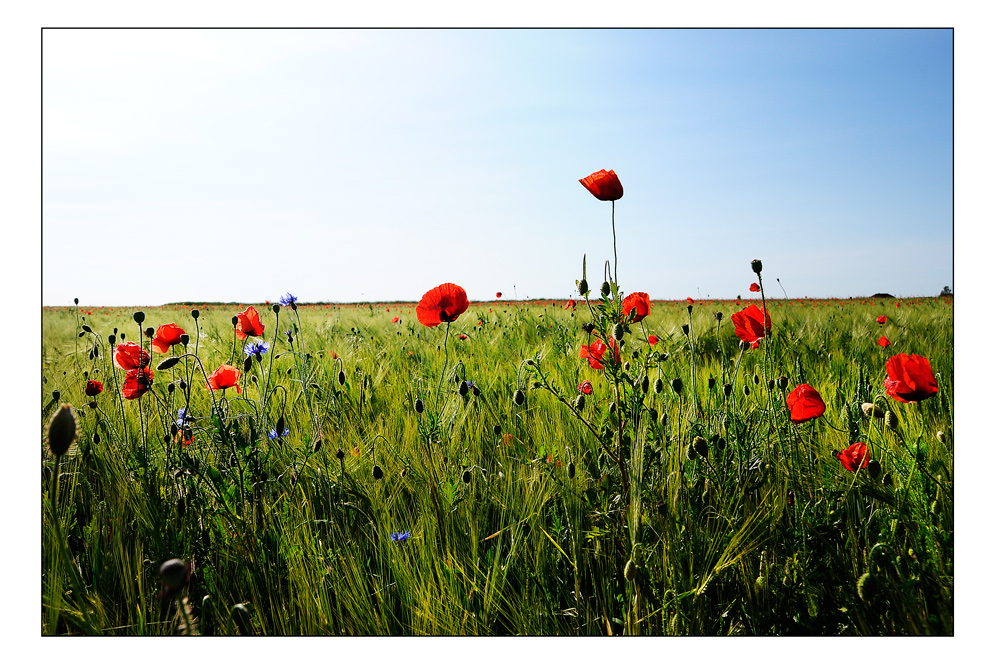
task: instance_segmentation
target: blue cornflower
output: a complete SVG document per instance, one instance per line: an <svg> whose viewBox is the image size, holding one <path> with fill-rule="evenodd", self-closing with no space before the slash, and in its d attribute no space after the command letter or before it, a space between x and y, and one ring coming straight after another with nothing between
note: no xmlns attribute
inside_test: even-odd
<svg viewBox="0 0 995 664"><path fill-rule="evenodd" d="M247 345L244 349L244 354L247 356L254 356L259 360L261 360L261 355L269 350L270 346L267 342L261 342L259 343L252 343Z"/></svg>
<svg viewBox="0 0 995 664"><path fill-rule="evenodd" d="M280 303L284 306L290 306L293 308L297 308L293 306L297 303L298 299L297 297L288 292L280 298Z"/></svg>
<svg viewBox="0 0 995 664"><path fill-rule="evenodd" d="M398 543L402 543L406 541L410 538L410 531L405 531L403 532L399 532L391 533L390 536L391 540Z"/></svg>
<svg viewBox="0 0 995 664"><path fill-rule="evenodd" d="M475 386L476 388L476 381L472 380L468 381L467 382L468 388L473 389Z"/></svg>
<svg viewBox="0 0 995 664"><path fill-rule="evenodd" d="M278 435L276 429L271 429L268 436L270 440L275 440L279 438L286 437L289 433L289 428L285 428L282 435Z"/></svg>
<svg viewBox="0 0 995 664"><path fill-rule="evenodd" d="M185 407L182 407L177 410L178 418L176 424L178 428L183 429L186 425L186 420Z"/></svg>

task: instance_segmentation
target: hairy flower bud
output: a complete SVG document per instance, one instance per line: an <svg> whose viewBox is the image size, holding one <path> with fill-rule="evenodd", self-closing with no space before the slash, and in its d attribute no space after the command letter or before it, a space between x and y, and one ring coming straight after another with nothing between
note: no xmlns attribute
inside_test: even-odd
<svg viewBox="0 0 995 664"><path fill-rule="evenodd" d="M374 480L378 480L382 479L384 474L382 468L378 465L374 465L372 471L372 475Z"/></svg>
<svg viewBox="0 0 995 664"><path fill-rule="evenodd" d="M613 335L616 340L620 340L623 338L625 331L624 325L621 323L616 323L613 328Z"/></svg>
<svg viewBox="0 0 995 664"><path fill-rule="evenodd" d="M526 398L524 392L518 388L513 394L513 398L514 402L517 406L522 406L525 402Z"/></svg>
<svg viewBox="0 0 995 664"><path fill-rule="evenodd" d="M696 453L703 458L707 458L709 449L707 440L703 437L697 435L692 442L693 447Z"/></svg>
<svg viewBox="0 0 995 664"><path fill-rule="evenodd" d="M609 283L606 280L601 287L601 293L603 297L607 297L611 292L611 288Z"/></svg>
<svg viewBox="0 0 995 664"><path fill-rule="evenodd" d="M48 429L48 442L49 448L53 455L58 456L64 455L76 439L77 433L77 421L71 405L67 404L62 404L51 417Z"/></svg>
<svg viewBox="0 0 995 664"><path fill-rule="evenodd" d="M418 398L414 401L414 406L416 413L421 414L424 410L424 403L422 399Z"/></svg>
<svg viewBox="0 0 995 664"><path fill-rule="evenodd" d="M671 381L671 385L674 392L679 395L682 393L683 387L683 383L680 377L676 377Z"/></svg>

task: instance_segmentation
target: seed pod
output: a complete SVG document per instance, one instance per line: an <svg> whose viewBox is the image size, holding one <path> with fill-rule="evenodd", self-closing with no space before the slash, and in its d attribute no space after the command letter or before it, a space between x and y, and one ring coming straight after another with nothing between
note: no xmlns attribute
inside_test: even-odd
<svg viewBox="0 0 995 664"><path fill-rule="evenodd" d="M51 417L48 429L48 443L50 451L56 456L61 456L65 454L76 439L77 431L77 423L71 404L62 404Z"/></svg>
<svg viewBox="0 0 995 664"><path fill-rule="evenodd" d="M469 484L471 480L471 474L470 470L465 470L462 475L462 480L465 484Z"/></svg>
<svg viewBox="0 0 995 664"><path fill-rule="evenodd" d="M573 479L576 474L576 467L574 462L569 462L567 468L568 478Z"/></svg>
<svg viewBox="0 0 995 664"><path fill-rule="evenodd" d="M190 313L193 319L195 319L195 320L199 318L200 313L198 309L192 309Z"/></svg>
<svg viewBox="0 0 995 664"><path fill-rule="evenodd" d="M238 317L236 316L232 316L231 320L233 327L238 325Z"/></svg>
<svg viewBox="0 0 995 664"><path fill-rule="evenodd" d="M514 403L518 406L522 406L525 402L526 398L524 392L519 389L514 392L513 397Z"/></svg>
<svg viewBox="0 0 995 664"><path fill-rule="evenodd" d="M147 327L145 331L145 335L149 338L153 338L155 335L155 329L152 327Z"/></svg>
<svg viewBox="0 0 995 664"><path fill-rule="evenodd" d="M424 412L424 403L422 399L416 398L414 404L414 408L416 413L420 414Z"/></svg>
<svg viewBox="0 0 995 664"><path fill-rule="evenodd" d="M379 465L374 465L372 471L372 475L374 480L381 480L384 474L383 471Z"/></svg>
<svg viewBox="0 0 995 664"><path fill-rule="evenodd" d="M763 268L762 261L758 259L754 259L751 263L751 267L754 272L759 275Z"/></svg>
<svg viewBox="0 0 995 664"><path fill-rule="evenodd" d="M140 325L144 322L145 318L145 313L141 311L137 311L133 313L133 318L136 323Z"/></svg>
<svg viewBox="0 0 995 664"><path fill-rule="evenodd" d="M115 334L109 334L107 340L108 338L108 342L110 345L114 345L116 341L116 337Z"/></svg>
<svg viewBox="0 0 995 664"><path fill-rule="evenodd" d="M703 458L707 458L708 454L708 443L705 438L698 436L693 439L692 445L694 449L697 454Z"/></svg>

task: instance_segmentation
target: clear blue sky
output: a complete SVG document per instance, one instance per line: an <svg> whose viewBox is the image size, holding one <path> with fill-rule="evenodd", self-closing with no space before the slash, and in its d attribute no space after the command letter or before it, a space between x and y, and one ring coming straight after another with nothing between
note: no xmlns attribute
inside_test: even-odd
<svg viewBox="0 0 995 664"><path fill-rule="evenodd" d="M799 297L845 297L885 291L901 296L934 295L953 282L953 33L949 30L339 30L323 31L45 30L44 35L42 297L44 305L151 305L174 301L262 301L291 291L306 301L413 300L445 280L464 285L472 301L495 295L569 298L587 253L590 282L600 283L603 263L612 257L611 206L588 194L577 180L599 169L615 169L626 191L616 206L620 287L659 298L734 297L748 292L751 259L762 258L768 295Z"/></svg>

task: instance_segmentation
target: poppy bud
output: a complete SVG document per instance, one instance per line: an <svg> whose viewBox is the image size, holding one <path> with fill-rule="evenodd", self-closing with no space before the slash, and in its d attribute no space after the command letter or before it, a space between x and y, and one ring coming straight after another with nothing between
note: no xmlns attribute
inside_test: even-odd
<svg viewBox="0 0 995 664"><path fill-rule="evenodd" d="M724 450L726 446L726 441L723 436L722 438L721 436L717 439L716 443L716 447L720 452Z"/></svg>
<svg viewBox="0 0 995 664"><path fill-rule="evenodd" d="M627 562L624 568L623 574L626 581L631 582L635 579L636 573L636 567L633 561L630 558Z"/></svg>
<svg viewBox="0 0 995 664"><path fill-rule="evenodd" d="M276 303L272 305L272 309L275 314L278 314L282 306L278 303Z"/></svg>
<svg viewBox="0 0 995 664"><path fill-rule="evenodd" d="M657 411L653 408L648 408L647 410L648 416L651 420L655 421L656 420L658 415Z"/></svg>
<svg viewBox="0 0 995 664"><path fill-rule="evenodd" d="M725 397L727 397L731 396L732 391L733 387L731 383L725 383L723 386L723 390Z"/></svg>
<svg viewBox="0 0 995 664"><path fill-rule="evenodd" d="M498 424L497 424L493 426L492 431L494 436L500 436L502 432L502 427Z"/></svg>
<svg viewBox="0 0 995 664"><path fill-rule="evenodd" d="M626 361L623 366L624 371L628 372L631 368L631 364L627 361Z"/></svg>
<svg viewBox="0 0 995 664"><path fill-rule="evenodd" d="M576 467L574 462L569 462L567 468L568 478L573 479L576 473Z"/></svg>
<svg viewBox="0 0 995 664"><path fill-rule="evenodd" d="M787 376L782 376L778 378L778 387L783 390L787 388L789 380Z"/></svg>
<svg viewBox="0 0 995 664"><path fill-rule="evenodd" d="M708 454L708 443L705 438L698 436L693 439L692 445L694 449L697 454L703 458L707 458Z"/></svg>
<svg viewBox="0 0 995 664"><path fill-rule="evenodd" d="M644 394L648 393L650 382L648 376L644 375L641 381L640 386Z"/></svg>
<svg viewBox="0 0 995 664"><path fill-rule="evenodd" d="M937 431L936 436L938 440L941 444L945 444L945 435L943 431Z"/></svg>
<svg viewBox="0 0 995 664"><path fill-rule="evenodd" d="M659 360L662 361L666 361L669 357L669 353L661 353L659 356Z"/></svg>
<svg viewBox="0 0 995 664"><path fill-rule="evenodd" d="M583 325L582 328L587 334L591 334L593 332L595 328L595 324L592 322L588 322Z"/></svg>
<svg viewBox="0 0 995 664"><path fill-rule="evenodd" d="M471 480L471 473L469 470L465 470L462 475L462 480L465 484L469 484Z"/></svg>
<svg viewBox="0 0 995 664"><path fill-rule="evenodd" d="M84 336L85 336L86 332L82 331L77 335L80 339L81 338ZM89 359L92 359L92 350L91 353L91 358Z"/></svg>
<svg viewBox="0 0 995 664"><path fill-rule="evenodd" d="M884 421L887 426L892 429L897 429L898 425L898 421L896 415L891 411L887 411L884 416Z"/></svg>
<svg viewBox="0 0 995 664"><path fill-rule="evenodd" d="M192 309L190 313L193 319L195 319L195 320L199 318L200 313L198 309Z"/></svg>
<svg viewBox="0 0 995 664"><path fill-rule="evenodd" d="M687 306L687 310L689 315L691 314L693 310L693 306L690 304L688 305Z"/></svg>
<svg viewBox="0 0 995 664"><path fill-rule="evenodd" d="M661 394L664 388L664 384L661 378L657 378L654 384L654 390L656 394Z"/></svg>
<svg viewBox="0 0 995 664"><path fill-rule="evenodd" d="M58 401L62 393L58 390L53 390L52 395L53 401Z"/></svg>
<svg viewBox="0 0 995 664"><path fill-rule="evenodd" d="M743 392L745 396L749 396L750 392L750 389L748 385L744 385L743 388Z"/></svg>
<svg viewBox="0 0 995 664"><path fill-rule="evenodd" d="M721 311L714 313L714 316L715 320L720 322L723 318L723 313Z"/></svg>
<svg viewBox="0 0 995 664"><path fill-rule="evenodd" d="M79 300L77 299L79 298L74 298L74 304L77 305L78 305Z"/></svg>
<svg viewBox="0 0 995 664"><path fill-rule="evenodd" d="M578 411L582 411L584 408L586 403L586 399L584 394L578 394L575 400L575 407Z"/></svg>
<svg viewBox="0 0 995 664"><path fill-rule="evenodd" d="M346 376L344 371L340 370L337 377L338 382L340 386L344 385L346 381Z"/></svg>
<svg viewBox="0 0 995 664"><path fill-rule="evenodd" d="M278 437L282 437L285 431L285 424L284 417L281 415L277 420L275 429Z"/></svg>
<svg viewBox="0 0 995 664"><path fill-rule="evenodd" d="M383 475L383 471L379 465L374 465L372 471L372 475L374 480L378 480L382 479Z"/></svg>
<svg viewBox="0 0 995 664"><path fill-rule="evenodd" d="M80 327L84 332L91 333L92 333L92 329L88 325L84 324Z"/></svg>
<svg viewBox="0 0 995 664"><path fill-rule="evenodd" d="M248 355L250 356L245 357L243 361L243 368L244 372L248 373L251 369L252 363L252 355ZM157 368L162 369L161 365Z"/></svg>
<svg viewBox="0 0 995 664"><path fill-rule="evenodd" d="M146 328L145 333L146 337L151 338L155 337L155 328L151 327L147 327L149 328Z"/></svg>
<svg viewBox="0 0 995 664"><path fill-rule="evenodd" d="M472 387L472 391L474 396L480 396L481 392L479 388L475 383Z"/></svg>
<svg viewBox="0 0 995 664"><path fill-rule="evenodd" d="M424 403L421 398L417 398L414 403L414 406L416 413L421 414L424 410Z"/></svg>
<svg viewBox="0 0 995 664"><path fill-rule="evenodd" d="M871 403L862 403L861 408L864 417L869 418L873 417L878 418L883 418L885 414L881 408L875 404Z"/></svg>
<svg viewBox="0 0 995 664"><path fill-rule="evenodd" d="M774 390L776 386L776 382L772 379L767 382L767 386L768 390L772 391Z"/></svg>
<svg viewBox="0 0 995 664"><path fill-rule="evenodd" d="M99 444L101 440L99 433L95 431L92 437L92 440L94 444Z"/></svg>
<svg viewBox="0 0 995 664"><path fill-rule="evenodd" d="M751 346L748 342L741 340L739 342L739 347L740 351L744 351L749 350Z"/></svg>
<svg viewBox="0 0 995 664"><path fill-rule="evenodd" d="M185 391L187 387L187 385L184 379L182 377L178 382L179 387L181 391Z"/></svg>
<svg viewBox="0 0 995 664"><path fill-rule="evenodd" d="M682 393L683 388L683 384L681 379L679 377L672 379L671 385L674 392L679 395Z"/></svg>
<svg viewBox="0 0 995 664"><path fill-rule="evenodd" d="M686 455L688 460L692 461L697 458L697 453L695 449L693 444L689 443L686 449Z"/></svg>
<svg viewBox="0 0 995 664"><path fill-rule="evenodd" d="M345 458L344 457L345 455L344 451L340 448L336 451L335 456L340 461Z"/></svg>
<svg viewBox="0 0 995 664"><path fill-rule="evenodd" d="M460 396L467 396L469 392L469 384L465 381L461 381L458 390Z"/></svg>
<svg viewBox="0 0 995 664"><path fill-rule="evenodd" d="M586 296L589 292L589 287L586 278L582 278L578 284L578 291L581 296Z"/></svg>
<svg viewBox="0 0 995 664"><path fill-rule="evenodd" d="M625 331L623 323L617 323L613 328L613 335L616 340L622 340Z"/></svg>
<svg viewBox="0 0 995 664"><path fill-rule="evenodd" d="M881 473L881 464L875 459L873 459L868 462L867 467L867 471L869 475L872 479L876 479Z"/></svg>
<svg viewBox="0 0 995 664"><path fill-rule="evenodd" d="M55 412L50 420L48 430L48 442L50 451L56 456L61 456L65 454L76 439L77 431L77 422L71 404L62 404Z"/></svg>
<svg viewBox="0 0 995 664"><path fill-rule="evenodd" d="M525 395L523 391L519 389L515 391L513 395L514 403L519 406L522 406L525 402Z"/></svg>
<svg viewBox="0 0 995 664"><path fill-rule="evenodd" d="M125 340L126 336L125 332L123 331L121 332L120 333L120 338L123 342Z"/></svg>
<svg viewBox="0 0 995 664"><path fill-rule="evenodd" d="M322 441L321 438L316 438L312 446L312 453L315 454L320 451L322 445Z"/></svg>
<svg viewBox="0 0 995 664"><path fill-rule="evenodd" d="M187 346L189 342L190 338L188 334L182 334L179 338L180 342L183 346Z"/></svg>
<svg viewBox="0 0 995 664"><path fill-rule="evenodd" d="M754 259L756 260L751 261L751 268L756 274L760 275L763 268L762 261L758 259Z"/></svg>
<svg viewBox="0 0 995 664"><path fill-rule="evenodd" d="M871 602L877 596L880 586L878 578L869 572L865 572L858 581L857 586L858 595L864 602Z"/></svg>
<svg viewBox="0 0 995 664"><path fill-rule="evenodd" d="M602 283L601 289L601 293L603 297L607 297L611 293L611 289L610 285L607 281Z"/></svg>
<svg viewBox="0 0 995 664"><path fill-rule="evenodd" d="M108 336L108 343L112 345L116 343L116 338L115 334L111 334L109 335Z"/></svg>
<svg viewBox="0 0 995 664"><path fill-rule="evenodd" d="M686 337L689 333L689 325L684 323L681 327L682 332Z"/></svg>
<svg viewBox="0 0 995 664"><path fill-rule="evenodd" d="M760 381L760 378L758 374L754 374L753 377L754 383L755 385L759 385Z"/></svg>
<svg viewBox="0 0 995 664"><path fill-rule="evenodd" d="M894 481L891 473L886 473L882 479L883 484L888 485L892 485Z"/></svg>
<svg viewBox="0 0 995 664"><path fill-rule="evenodd" d="M136 323L140 325L144 322L145 316L144 312L140 311L133 312L133 318Z"/></svg>

